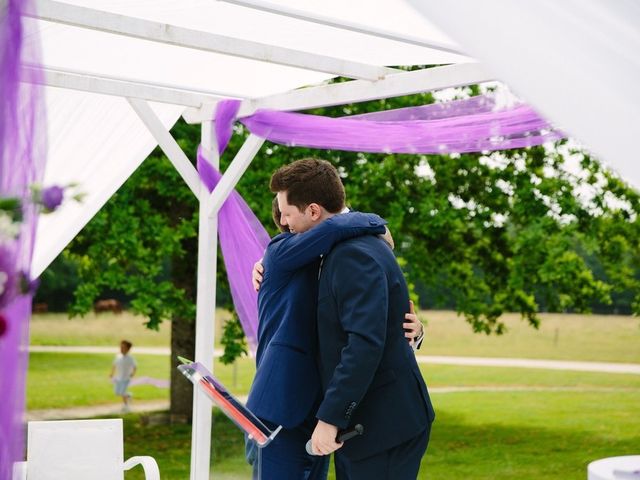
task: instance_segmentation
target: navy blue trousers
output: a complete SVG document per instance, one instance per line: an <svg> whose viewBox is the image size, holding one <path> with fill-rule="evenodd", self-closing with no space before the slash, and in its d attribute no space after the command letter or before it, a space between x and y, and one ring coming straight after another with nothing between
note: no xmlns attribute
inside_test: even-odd
<svg viewBox="0 0 640 480"><path fill-rule="evenodd" d="M257 458L257 447L254 442L246 442L246 454L248 462L254 466L254 479L267 480L326 480L329 466L329 456L312 456L307 454L305 448L306 443L311 437L315 423L315 418L293 429L282 429L270 444L260 450L261 464L258 471ZM270 422L260 420L273 431L277 426Z"/></svg>
<svg viewBox="0 0 640 480"><path fill-rule="evenodd" d="M336 480L415 480L418 474L421 460L426 450L430 433L430 425L422 433L405 442L379 454L356 461L349 460L338 449L334 456L336 475Z"/></svg>

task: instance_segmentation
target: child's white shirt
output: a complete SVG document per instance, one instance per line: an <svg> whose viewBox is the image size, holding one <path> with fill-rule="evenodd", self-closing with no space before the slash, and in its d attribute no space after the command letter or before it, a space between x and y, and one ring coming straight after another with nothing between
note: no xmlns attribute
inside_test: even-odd
<svg viewBox="0 0 640 480"><path fill-rule="evenodd" d="M113 363L115 367L115 371L114 380L127 380L132 376L134 369L138 366L135 360L130 354L118 354L115 359Z"/></svg>

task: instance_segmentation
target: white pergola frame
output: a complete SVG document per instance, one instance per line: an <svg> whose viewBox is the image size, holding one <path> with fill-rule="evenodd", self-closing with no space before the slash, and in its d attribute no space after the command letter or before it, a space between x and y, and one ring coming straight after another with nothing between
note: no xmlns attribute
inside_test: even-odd
<svg viewBox="0 0 640 480"><path fill-rule="evenodd" d="M52 0L37 0L37 12L27 13L34 18L174 45L303 68L356 79L348 82L310 87L275 95L242 100L239 117L249 116L258 109L299 110L392 97L494 80L478 63L458 64L408 72L269 45L217 35L71 5ZM193 165L147 102L151 101L185 106L183 116L187 122L202 124L201 136L202 154L216 168L220 168L213 117L218 100L230 97L222 92L200 91L185 87L158 83L144 83L125 78L101 76L84 72L47 68L44 72L44 85L125 98L142 121L198 200L200 213L199 228L195 359L213 372L216 277L217 261L217 213L265 141L252 134L247 139L212 193L205 187ZM191 461L191 480L208 480L210 467L211 417L211 404L204 394L194 388ZM296 11L277 11L273 5L261 1L225 0L230 2L341 28L410 44L455 51L453 47L424 41L333 19L305 16ZM91 218L97 212L88 212ZM25 64L24 69L34 68Z"/></svg>

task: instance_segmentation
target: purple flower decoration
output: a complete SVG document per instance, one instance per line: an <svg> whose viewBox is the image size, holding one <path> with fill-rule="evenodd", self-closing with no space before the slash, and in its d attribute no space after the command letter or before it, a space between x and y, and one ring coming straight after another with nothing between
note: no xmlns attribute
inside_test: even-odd
<svg viewBox="0 0 640 480"><path fill-rule="evenodd" d="M6 317L1 313L0 314L0 337L1 337L5 334L7 330L8 324Z"/></svg>
<svg viewBox="0 0 640 480"><path fill-rule="evenodd" d="M64 195L64 188L57 186L51 186L43 189L42 194L42 203L46 210L51 211L55 210L62 202Z"/></svg>
<svg viewBox="0 0 640 480"><path fill-rule="evenodd" d="M13 264L13 261L15 257L15 253L12 249L5 245L0 247L0 310L10 303L11 299L14 297L16 289L15 286L15 268Z"/></svg>

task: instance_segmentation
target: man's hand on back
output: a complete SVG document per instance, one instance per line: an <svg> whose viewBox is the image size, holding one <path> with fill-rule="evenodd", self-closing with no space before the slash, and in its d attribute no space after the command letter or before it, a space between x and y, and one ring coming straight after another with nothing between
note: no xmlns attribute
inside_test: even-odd
<svg viewBox="0 0 640 480"><path fill-rule="evenodd" d="M405 336L408 340L412 347L414 343L423 336L424 332L424 328L421 322L418 318L414 307L413 301L410 301L410 313L405 314L405 319L409 321L403 323L403 327L405 331Z"/></svg>
<svg viewBox="0 0 640 480"><path fill-rule="evenodd" d="M391 249L394 249L395 246L393 238L389 229L386 225L385 228L385 233L379 236L390 246Z"/></svg>
<svg viewBox="0 0 640 480"><path fill-rule="evenodd" d="M263 279L264 268L262 264L262 259L255 263L252 273L252 283L255 291L259 291L261 283L262 283Z"/></svg>

